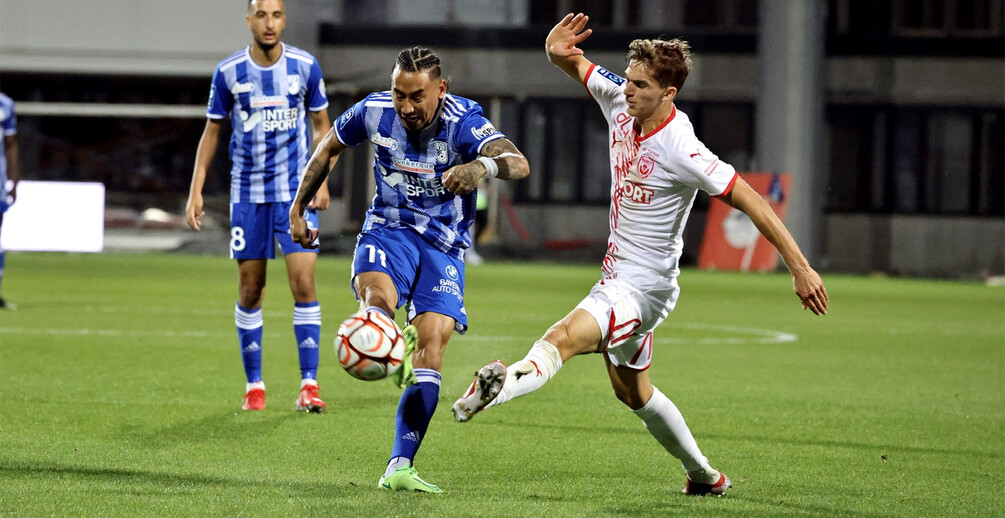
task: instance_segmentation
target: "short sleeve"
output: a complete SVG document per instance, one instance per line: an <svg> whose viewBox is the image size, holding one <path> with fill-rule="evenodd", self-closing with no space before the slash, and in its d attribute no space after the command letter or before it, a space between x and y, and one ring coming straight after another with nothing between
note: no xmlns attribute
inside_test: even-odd
<svg viewBox="0 0 1005 518"><path fill-rule="evenodd" d="M672 158L676 162L671 170L678 171L683 182L707 193L712 196L723 196L731 190L737 178L737 174L733 166L721 160L699 141L695 140Z"/></svg>
<svg viewBox="0 0 1005 518"><path fill-rule="evenodd" d="M207 109L207 117L211 119L223 119L229 115L233 106L233 98L230 94L224 75L218 68L215 72L212 80Z"/></svg>
<svg viewBox="0 0 1005 518"><path fill-rule="evenodd" d="M318 62L315 58L311 63L307 87L306 100L309 111L320 111L328 108L328 102L326 90L322 72Z"/></svg>
<svg viewBox="0 0 1005 518"><path fill-rule="evenodd" d="M9 112L3 120L3 134L6 136L10 136L16 134L17 130L17 124L15 108L13 103L11 103L8 108Z"/></svg>
<svg viewBox="0 0 1005 518"><path fill-rule="evenodd" d="M367 140L367 133L365 125L365 114L366 110L365 103L369 97L353 105L338 117L333 127L334 132L339 141L344 145L348 147L354 147L359 145Z"/></svg>
<svg viewBox="0 0 1005 518"><path fill-rule="evenodd" d="M603 67L593 64L589 69L584 80L584 84L592 98L599 104L605 114L610 113L614 104L616 99L623 97L624 87L626 79L610 71Z"/></svg>
<svg viewBox="0 0 1005 518"><path fill-rule="evenodd" d="M457 124L455 136L455 146L464 161L476 160L486 143L501 138L505 138L504 134L498 131L484 115L480 106L475 104L470 107Z"/></svg>

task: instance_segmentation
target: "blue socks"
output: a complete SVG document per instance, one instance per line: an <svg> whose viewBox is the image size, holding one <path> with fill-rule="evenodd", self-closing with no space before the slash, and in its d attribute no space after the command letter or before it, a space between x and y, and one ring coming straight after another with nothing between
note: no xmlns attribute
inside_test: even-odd
<svg viewBox="0 0 1005 518"><path fill-rule="evenodd" d="M395 421L395 436L388 469L391 473L398 467L410 465L417 453L437 405L441 380L441 374L434 369L417 368L414 370L416 377L416 383L410 385L403 391L397 410Z"/></svg>
<svg viewBox="0 0 1005 518"><path fill-rule="evenodd" d="M319 362L319 349L321 318L320 304L315 301L308 303L295 303L293 322L294 332L297 341L302 379L315 380ZM235 307L235 320L247 383L254 383L262 381L262 354L263 320L261 308L253 309L244 308L238 304Z"/></svg>
<svg viewBox="0 0 1005 518"><path fill-rule="evenodd" d="M0 287L2 287L2 281L5 268L5 252L0 248ZM2 294L2 290L0 290L0 294Z"/></svg>
<svg viewBox="0 0 1005 518"><path fill-rule="evenodd" d="M307 303L295 303L293 322L294 332L298 345L299 359L302 379L315 379L319 363L319 349L321 318L320 306L318 300Z"/></svg>
<svg viewBox="0 0 1005 518"><path fill-rule="evenodd" d="M248 383L262 382L261 369L263 322L261 308L253 309L242 308L238 303L235 307L235 320L246 378Z"/></svg>

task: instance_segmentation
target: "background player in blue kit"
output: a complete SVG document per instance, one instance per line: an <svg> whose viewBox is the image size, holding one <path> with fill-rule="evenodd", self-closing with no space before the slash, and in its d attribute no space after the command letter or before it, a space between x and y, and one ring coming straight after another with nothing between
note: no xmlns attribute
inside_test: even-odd
<svg viewBox="0 0 1005 518"><path fill-rule="evenodd" d="M13 101L7 96L0 92L0 129L4 135L0 143L0 228L2 230L3 214L16 199L16 188L20 177L16 131L17 122ZM5 254L0 246L0 286L1 288L5 267ZM6 302L0 295L0 309L16 309L16 305ZM8 180L11 184L9 192L7 188Z"/></svg>
<svg viewBox="0 0 1005 518"><path fill-rule="evenodd" d="M302 382L295 408L302 411L321 412L327 407L318 394L316 372L318 367L321 314L314 283L317 251L297 245L289 236L287 219L291 202L299 184L299 177L309 157L307 115L310 118L311 148L330 130L325 89L319 64L312 55L279 41L286 19L283 0L250 0L246 22L254 37L251 45L229 56L217 66L211 86L206 126L199 144L186 211L188 225L200 231L203 208L202 190L208 169L215 154L222 120L229 116L232 127L229 150L231 162L231 225L230 256L239 262L239 298L234 313L247 381L243 410L265 409L265 390L261 370L263 323L261 310L266 279L266 260L274 258L277 238L285 259L290 286L295 302L293 324L299 355ZM308 217L316 229L318 209L326 209L330 203L326 184L309 204Z"/></svg>
<svg viewBox="0 0 1005 518"><path fill-rule="evenodd" d="M439 58L427 48L416 47L400 52L392 71L392 91L372 93L343 113L312 156L290 212L290 231L295 241L311 247L318 234L301 215L327 177L330 160L336 160L342 151L369 141L375 153L374 168L377 189L357 242L351 283L362 310L383 312L392 318L396 309L407 303L406 339L415 344L414 330L418 340L411 360L414 370L406 362L397 380L404 388L396 414L395 435L390 461L378 484L380 488L440 493L441 489L420 479L412 464L436 407L440 388L442 355L453 332L465 333L467 321L463 303L465 250L471 247L477 182L484 176L516 181L529 175L528 162L517 148L484 117L481 107L471 100L449 94L446 81L442 78Z"/></svg>

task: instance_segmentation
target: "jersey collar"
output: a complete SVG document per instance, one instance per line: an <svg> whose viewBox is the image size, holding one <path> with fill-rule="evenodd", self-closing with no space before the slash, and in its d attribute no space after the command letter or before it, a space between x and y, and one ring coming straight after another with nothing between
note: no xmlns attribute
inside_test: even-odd
<svg viewBox="0 0 1005 518"><path fill-rule="evenodd" d="M645 135L640 137L637 132L635 132L633 127L633 132L636 136L636 140L641 142L647 139L653 135L657 133L665 127L675 118L677 110L676 109L675 104L672 104L672 108L671 112L667 118L656 128L650 132Z"/></svg>

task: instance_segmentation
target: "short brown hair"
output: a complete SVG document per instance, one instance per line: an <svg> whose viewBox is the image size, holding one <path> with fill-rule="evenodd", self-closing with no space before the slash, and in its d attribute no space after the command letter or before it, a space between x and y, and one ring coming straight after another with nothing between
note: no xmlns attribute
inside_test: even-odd
<svg viewBox="0 0 1005 518"><path fill-rule="evenodd" d="M682 39L675 38L668 41L660 39L637 39L631 42L627 53L626 60L629 64L634 61L641 63L659 83L662 88L673 86L680 90L686 79L692 67L690 44Z"/></svg>

